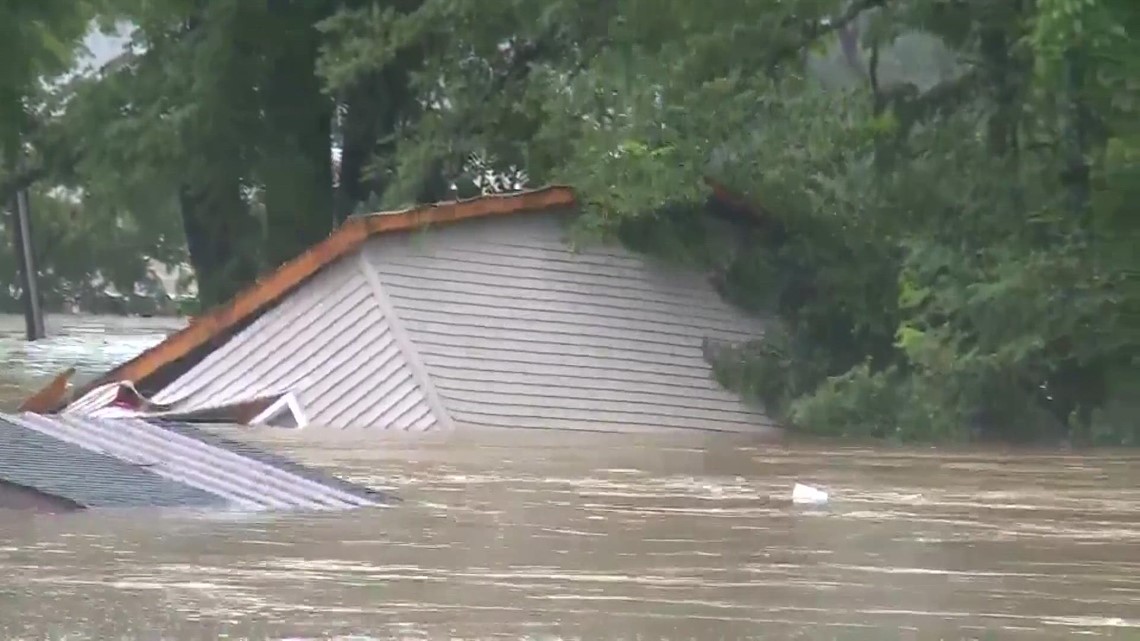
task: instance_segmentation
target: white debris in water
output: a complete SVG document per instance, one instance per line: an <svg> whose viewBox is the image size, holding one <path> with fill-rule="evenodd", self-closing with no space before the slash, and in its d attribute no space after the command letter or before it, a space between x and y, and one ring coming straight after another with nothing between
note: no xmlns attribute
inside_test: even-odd
<svg viewBox="0 0 1140 641"><path fill-rule="evenodd" d="M829 497L827 492L811 486L799 483L795 483L792 493L792 501L794 504L817 505L823 505L828 503Z"/></svg>

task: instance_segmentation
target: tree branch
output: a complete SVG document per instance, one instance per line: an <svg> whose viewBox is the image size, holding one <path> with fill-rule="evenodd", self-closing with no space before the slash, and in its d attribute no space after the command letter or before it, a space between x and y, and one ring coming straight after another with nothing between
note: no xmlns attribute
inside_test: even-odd
<svg viewBox="0 0 1140 641"><path fill-rule="evenodd" d="M849 4L847 8L838 14L829 18L813 19L803 25L800 39L795 42L776 49L770 56L769 66L774 67L789 58L794 56L820 38L845 28L866 11L886 5L890 0L855 0Z"/></svg>
<svg viewBox="0 0 1140 641"><path fill-rule="evenodd" d="M942 82L924 92L919 93L912 85L900 85L897 93L887 99L896 99L895 106L901 120L908 125L940 114L945 115L960 106L973 96L972 92L984 78L980 69L974 68L956 77Z"/></svg>
<svg viewBox="0 0 1140 641"><path fill-rule="evenodd" d="M873 107L873 111L876 116L880 114L884 105L879 79L879 72L880 54L881 48L880 43L876 40L872 45L871 54L868 66L867 74L872 94Z"/></svg>

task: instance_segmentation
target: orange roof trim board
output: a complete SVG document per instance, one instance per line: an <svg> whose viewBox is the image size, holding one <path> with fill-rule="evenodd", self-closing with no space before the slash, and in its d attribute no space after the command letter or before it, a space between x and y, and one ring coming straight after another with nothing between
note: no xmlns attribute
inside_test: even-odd
<svg viewBox="0 0 1140 641"><path fill-rule="evenodd" d="M323 268L356 249L371 237L380 234L414 230L427 226L480 218L575 207L578 203L571 188L563 186L553 186L514 194L479 197L412 208L401 211L350 218L322 241L263 277L229 301L193 319L190 325L130 360L76 390L75 398L98 386L117 381L140 382L164 366L187 356L224 333L266 309ZM57 406L46 411L58 411L62 406Z"/></svg>

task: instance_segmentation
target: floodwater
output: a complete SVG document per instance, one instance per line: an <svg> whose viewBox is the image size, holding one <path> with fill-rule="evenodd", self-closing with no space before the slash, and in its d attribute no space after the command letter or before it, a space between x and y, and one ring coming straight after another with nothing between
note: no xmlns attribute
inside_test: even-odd
<svg viewBox="0 0 1140 641"><path fill-rule="evenodd" d="M76 367L75 382L81 383L94 377L159 342L167 335L184 327L184 321L176 318L144 318L132 317L48 315L45 319L47 338L31 343L25 341L25 324L22 316L0 314L0 408L8 409L28 394L27 390L45 384L68 367Z"/></svg>
<svg viewBox="0 0 1140 641"><path fill-rule="evenodd" d="M249 438L405 498L399 506L333 514L275 516L82 513L63 516L0 514L0 637L117 639L336 638L689 639L1120 638L1140 639L1140 454L1126 451L1085 452L911 449L749 441L738 437L655 437L525 431L422 436L345 434L317 446L310 433L248 432ZM160 339L166 325L120 320L94 344L133 344ZM38 377L69 364L46 346L22 353L1 337L4 353ZM790 485L797 480L830 488L833 502L823 509L790 506Z"/></svg>

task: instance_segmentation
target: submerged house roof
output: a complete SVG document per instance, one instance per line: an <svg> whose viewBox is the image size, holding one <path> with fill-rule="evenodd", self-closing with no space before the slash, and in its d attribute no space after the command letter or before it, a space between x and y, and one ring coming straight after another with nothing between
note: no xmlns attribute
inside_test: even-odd
<svg viewBox="0 0 1140 641"><path fill-rule="evenodd" d="M41 495L45 503L82 508L124 508L128 507L274 509L347 509L386 502L381 494L186 424L157 425L136 419L101 420L72 416L44 416L25 413L0 416L0 506L4 506L5 488Z"/></svg>
<svg viewBox="0 0 1140 641"><path fill-rule="evenodd" d="M352 218L322 242L166 340L89 384L75 396L115 381L131 381L156 404L186 413L264 398L290 398L313 426L390 428L417 430L471 425L633 431L673 428L730 431L764 430L772 425L763 411L718 386L701 349L706 339L735 342L756 338L763 330L758 321L727 305L699 274L663 265L614 245L573 249L566 241L564 223L577 207L573 192L563 186L446 203L394 213Z"/></svg>

